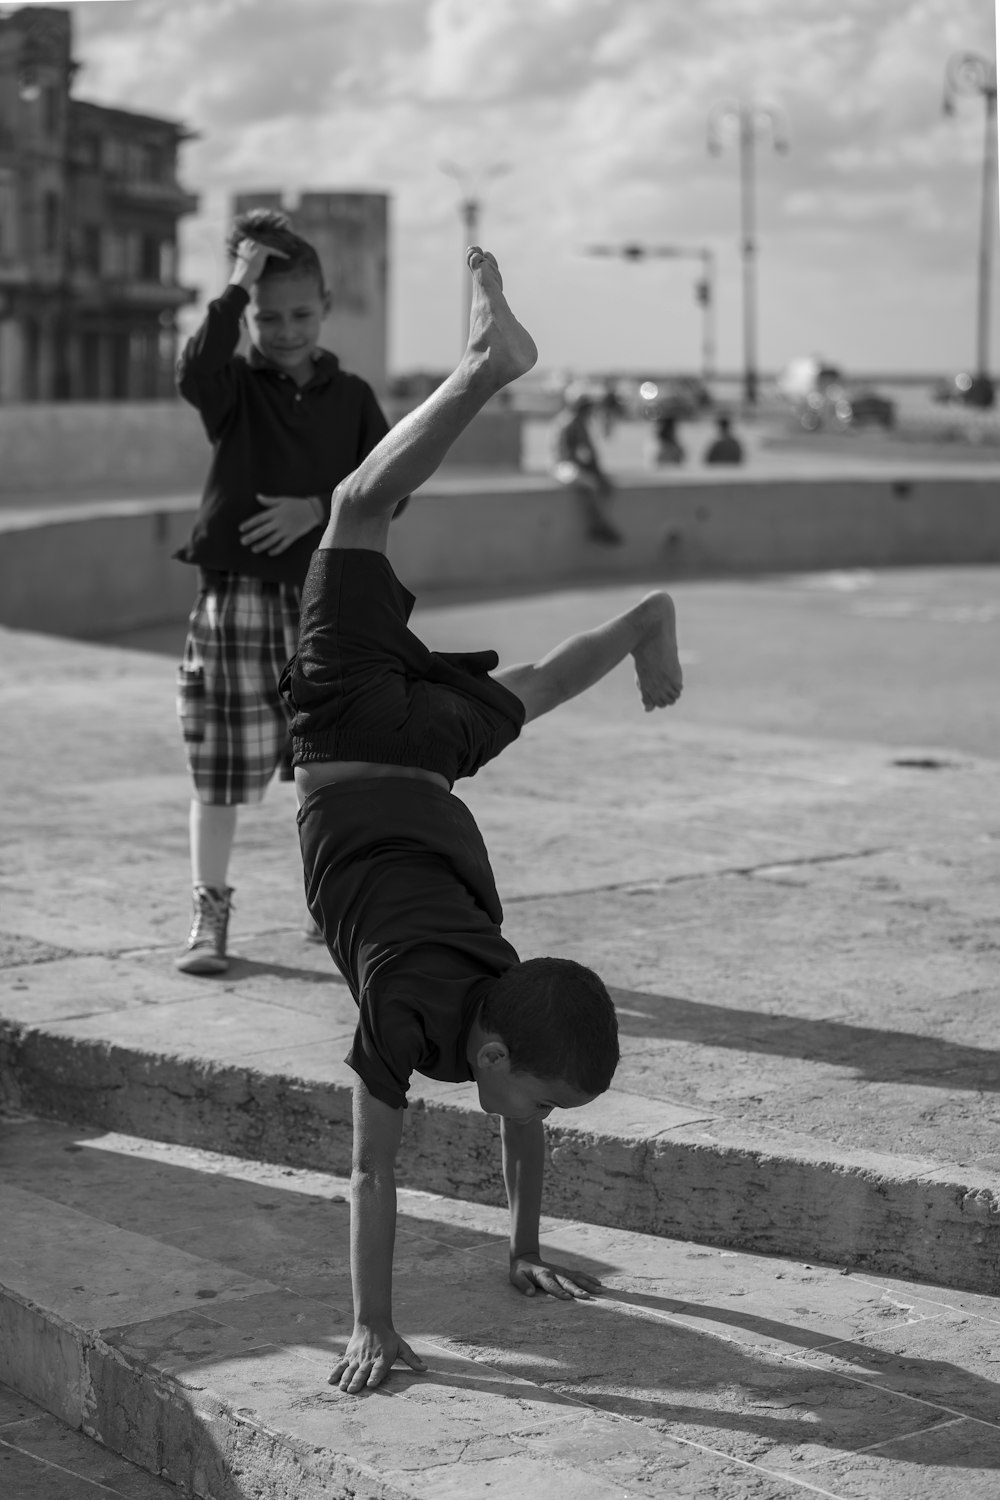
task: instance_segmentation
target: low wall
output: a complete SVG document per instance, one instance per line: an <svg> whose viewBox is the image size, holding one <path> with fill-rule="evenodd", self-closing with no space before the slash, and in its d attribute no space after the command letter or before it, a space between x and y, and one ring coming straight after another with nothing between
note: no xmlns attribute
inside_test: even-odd
<svg viewBox="0 0 1000 1500"><path fill-rule="evenodd" d="M542 479L514 476L464 482L440 479L422 491L393 528L389 554L401 578L416 592L451 591L490 593L632 579L656 581L731 573L820 570L833 568L1000 563L1000 496L996 480L955 476L896 482L881 479L771 480L624 485L614 503L626 540L621 547L602 547L586 540L573 496ZM169 501L109 502L101 506L80 504L36 516L0 514L0 624L69 635L95 635L182 619L195 592L193 570L170 559L190 529L196 501L183 497Z"/></svg>
<svg viewBox="0 0 1000 1500"><path fill-rule="evenodd" d="M198 415L185 401L173 401L30 404L0 407L0 497L41 495L54 496L101 490L110 493L200 491L211 451ZM498 405L483 410L454 445L445 462L452 467L475 468L518 467L521 460L522 415Z"/></svg>

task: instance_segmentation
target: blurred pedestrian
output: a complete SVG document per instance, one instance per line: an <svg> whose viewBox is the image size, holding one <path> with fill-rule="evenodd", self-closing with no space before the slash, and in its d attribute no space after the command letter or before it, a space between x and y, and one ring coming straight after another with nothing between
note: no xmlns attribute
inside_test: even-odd
<svg viewBox="0 0 1000 1500"><path fill-rule="evenodd" d="M676 428L676 417L671 414L663 414L654 423L650 451L653 463L658 466L683 464L687 455L679 440Z"/></svg>
<svg viewBox="0 0 1000 1500"><path fill-rule="evenodd" d="M611 437L616 427L625 414L625 408L614 381L608 377L604 382L603 390L598 402L601 419L603 436L607 439Z"/></svg>
<svg viewBox="0 0 1000 1500"><path fill-rule="evenodd" d="M178 680L178 711L194 789L189 818L193 918L187 944L175 964L186 974L224 973L232 892L228 876L239 805L259 803L276 771L291 780L289 712L277 689L280 674L297 647L301 588L311 556L329 519L332 490L381 440L389 426L368 383L342 370L335 355L319 347L320 326L331 304L318 254L279 211L255 209L237 218L227 245L232 271L227 285L183 351L178 367L178 389L199 412L213 450L202 498L190 537L175 557L199 569L199 583ZM244 328L251 343L246 357L236 352Z"/></svg>
<svg viewBox="0 0 1000 1500"><path fill-rule="evenodd" d="M731 430L731 418L723 413L717 417L717 434L703 454L703 461L707 464L742 464L744 460L744 448L738 437Z"/></svg>
<svg viewBox="0 0 1000 1500"><path fill-rule="evenodd" d="M562 409L556 419L553 430L554 475L559 483L572 490L578 498L584 515L588 538L602 544L615 546L623 541L623 536L608 513L615 487L601 465L589 428L589 420L593 412L594 398L586 388L571 384L564 393Z"/></svg>

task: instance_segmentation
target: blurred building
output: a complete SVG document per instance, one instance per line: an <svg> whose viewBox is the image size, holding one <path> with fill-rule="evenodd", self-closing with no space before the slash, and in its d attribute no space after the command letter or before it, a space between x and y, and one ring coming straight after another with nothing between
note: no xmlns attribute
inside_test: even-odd
<svg viewBox="0 0 1000 1500"><path fill-rule="evenodd" d="M47 6L25 6L0 19L0 401L151 399L173 395L177 310L197 296L177 281L177 227L180 217L197 209L197 199L176 182L178 147L190 134L171 121L73 99L70 93L78 66L73 60L70 12Z"/></svg>
<svg viewBox="0 0 1000 1500"><path fill-rule="evenodd" d="M345 369L366 379L381 396L386 392L388 348L388 198L386 194L354 192L304 192L295 204L285 202L280 191L242 192L233 198L233 216L255 207L280 209L288 215L296 232L314 244L325 273L332 304L322 332L321 343L335 353Z"/></svg>

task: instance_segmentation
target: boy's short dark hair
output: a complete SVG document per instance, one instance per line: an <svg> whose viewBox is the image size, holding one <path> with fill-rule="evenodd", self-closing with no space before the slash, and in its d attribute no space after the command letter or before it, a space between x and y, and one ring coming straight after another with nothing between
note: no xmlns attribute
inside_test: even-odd
<svg viewBox="0 0 1000 1500"><path fill-rule="evenodd" d="M266 208L249 209L237 216L227 240L227 251L230 261L234 260L241 240L250 239L284 252L287 258L269 257L261 274L261 280L278 276L314 276L322 293L326 289L322 266L315 248L292 228L288 215L279 210Z"/></svg>
<svg viewBox="0 0 1000 1500"><path fill-rule="evenodd" d="M506 971L487 994L479 1020L483 1028L500 1036L509 1050L512 1071L527 1072L541 1079L562 1080L587 1095L602 1094L609 1086L619 1060L618 1027L613 1003L602 980L593 971L572 960L546 957L525 960Z"/></svg>

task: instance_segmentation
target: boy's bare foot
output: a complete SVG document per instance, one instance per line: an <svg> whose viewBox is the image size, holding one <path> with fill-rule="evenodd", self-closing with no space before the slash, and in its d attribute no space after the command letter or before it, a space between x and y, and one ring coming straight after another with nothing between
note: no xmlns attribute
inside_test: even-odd
<svg viewBox="0 0 1000 1500"><path fill-rule="evenodd" d="M632 653L636 666L636 681L645 711L674 704L680 696L683 685L683 675L678 653L675 607L669 593L658 591L646 596L638 606L646 629Z"/></svg>
<svg viewBox="0 0 1000 1500"><path fill-rule="evenodd" d="M469 342L467 353L485 373L496 391L532 368L537 359L537 350L533 339L515 318L503 294L503 284L495 257L476 245L467 249L467 262L473 281Z"/></svg>

